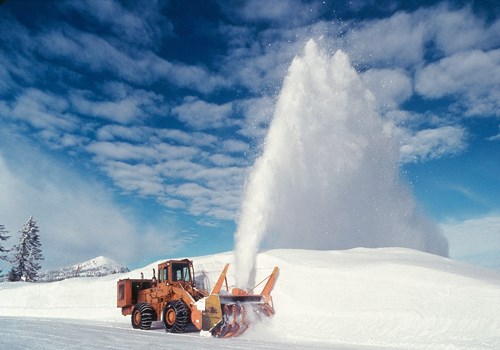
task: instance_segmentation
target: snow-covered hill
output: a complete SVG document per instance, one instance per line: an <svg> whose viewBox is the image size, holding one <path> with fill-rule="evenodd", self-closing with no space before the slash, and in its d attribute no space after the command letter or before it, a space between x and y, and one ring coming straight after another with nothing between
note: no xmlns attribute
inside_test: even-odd
<svg viewBox="0 0 500 350"><path fill-rule="evenodd" d="M83 277L100 277L113 274L130 272L128 268L119 264L110 258L100 256L93 259L81 263L52 270L39 272L38 281L43 282L50 282L63 280L68 278Z"/></svg>
<svg viewBox="0 0 500 350"><path fill-rule="evenodd" d="M393 248L373 249L358 249L342 251L273 250L259 254L256 280L261 281L275 265L280 267L280 275L273 293L276 315L262 324L254 325L244 334L244 338L295 343L307 343L309 348L321 345L350 348L359 346L405 349L497 349L500 342L500 273L477 268L448 259L408 249ZM149 278L157 262L142 269L123 274L94 278L77 278L51 283L0 283L0 316L68 318L102 321L129 324L131 318L122 316L116 306L116 282L118 278L139 277L141 272ZM234 261L232 252L217 255L194 258L197 280L208 288L212 286L225 263Z"/></svg>

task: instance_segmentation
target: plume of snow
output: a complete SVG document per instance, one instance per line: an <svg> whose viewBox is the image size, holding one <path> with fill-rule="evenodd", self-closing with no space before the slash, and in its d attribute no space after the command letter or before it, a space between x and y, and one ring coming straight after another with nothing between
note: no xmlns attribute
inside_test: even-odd
<svg viewBox="0 0 500 350"><path fill-rule="evenodd" d="M307 43L303 56L295 58L288 71L265 142L263 154L256 161L248 179L235 235L235 254L237 285L247 287L252 284L251 277L256 255L264 238L267 247L319 249L344 249L361 246L366 247L401 246L443 255L447 255L447 243L434 224L420 213L411 192L399 178L399 151L391 131L391 125L385 124L376 112L373 94L366 88L344 52L338 51L331 57L312 40Z"/></svg>

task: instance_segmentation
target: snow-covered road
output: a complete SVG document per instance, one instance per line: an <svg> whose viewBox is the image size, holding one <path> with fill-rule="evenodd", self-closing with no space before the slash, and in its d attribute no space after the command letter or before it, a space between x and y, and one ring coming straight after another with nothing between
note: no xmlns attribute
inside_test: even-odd
<svg viewBox="0 0 500 350"><path fill-rule="evenodd" d="M181 350L190 349L268 349L276 350L317 349L373 350L378 348L370 347L334 346L330 344L292 343L261 341L243 338L221 339L200 336L196 333L176 334L167 334L161 326L155 329L147 331L135 330L123 323L110 323L73 320L26 318L13 317L0 317L0 349L21 350L88 349L146 349L150 350L161 349L177 349Z"/></svg>

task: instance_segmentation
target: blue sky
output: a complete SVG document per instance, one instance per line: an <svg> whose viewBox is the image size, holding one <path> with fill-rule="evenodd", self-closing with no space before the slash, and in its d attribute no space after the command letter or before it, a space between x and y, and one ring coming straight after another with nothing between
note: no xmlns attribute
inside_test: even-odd
<svg viewBox="0 0 500 350"><path fill-rule="evenodd" d="M45 257L44 268L79 262L102 254L134 267L159 258L210 254L233 249L235 224L246 177L261 148L287 68L311 37L333 53L342 48L375 96L381 118L397 126L402 177L409 183L417 201L448 237L451 257L500 269L500 31L499 8L495 1L345 1L258 0L240 1L40 1L11 1L0 4L0 222L15 236L31 214L38 221Z"/></svg>

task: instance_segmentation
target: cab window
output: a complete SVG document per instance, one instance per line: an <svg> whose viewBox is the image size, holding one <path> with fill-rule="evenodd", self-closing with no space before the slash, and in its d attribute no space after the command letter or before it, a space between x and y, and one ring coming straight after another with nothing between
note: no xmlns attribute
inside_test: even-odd
<svg viewBox="0 0 500 350"><path fill-rule="evenodd" d="M172 264L172 267L173 281L179 281L190 282L191 280L190 271L189 266L188 266L184 264Z"/></svg>

